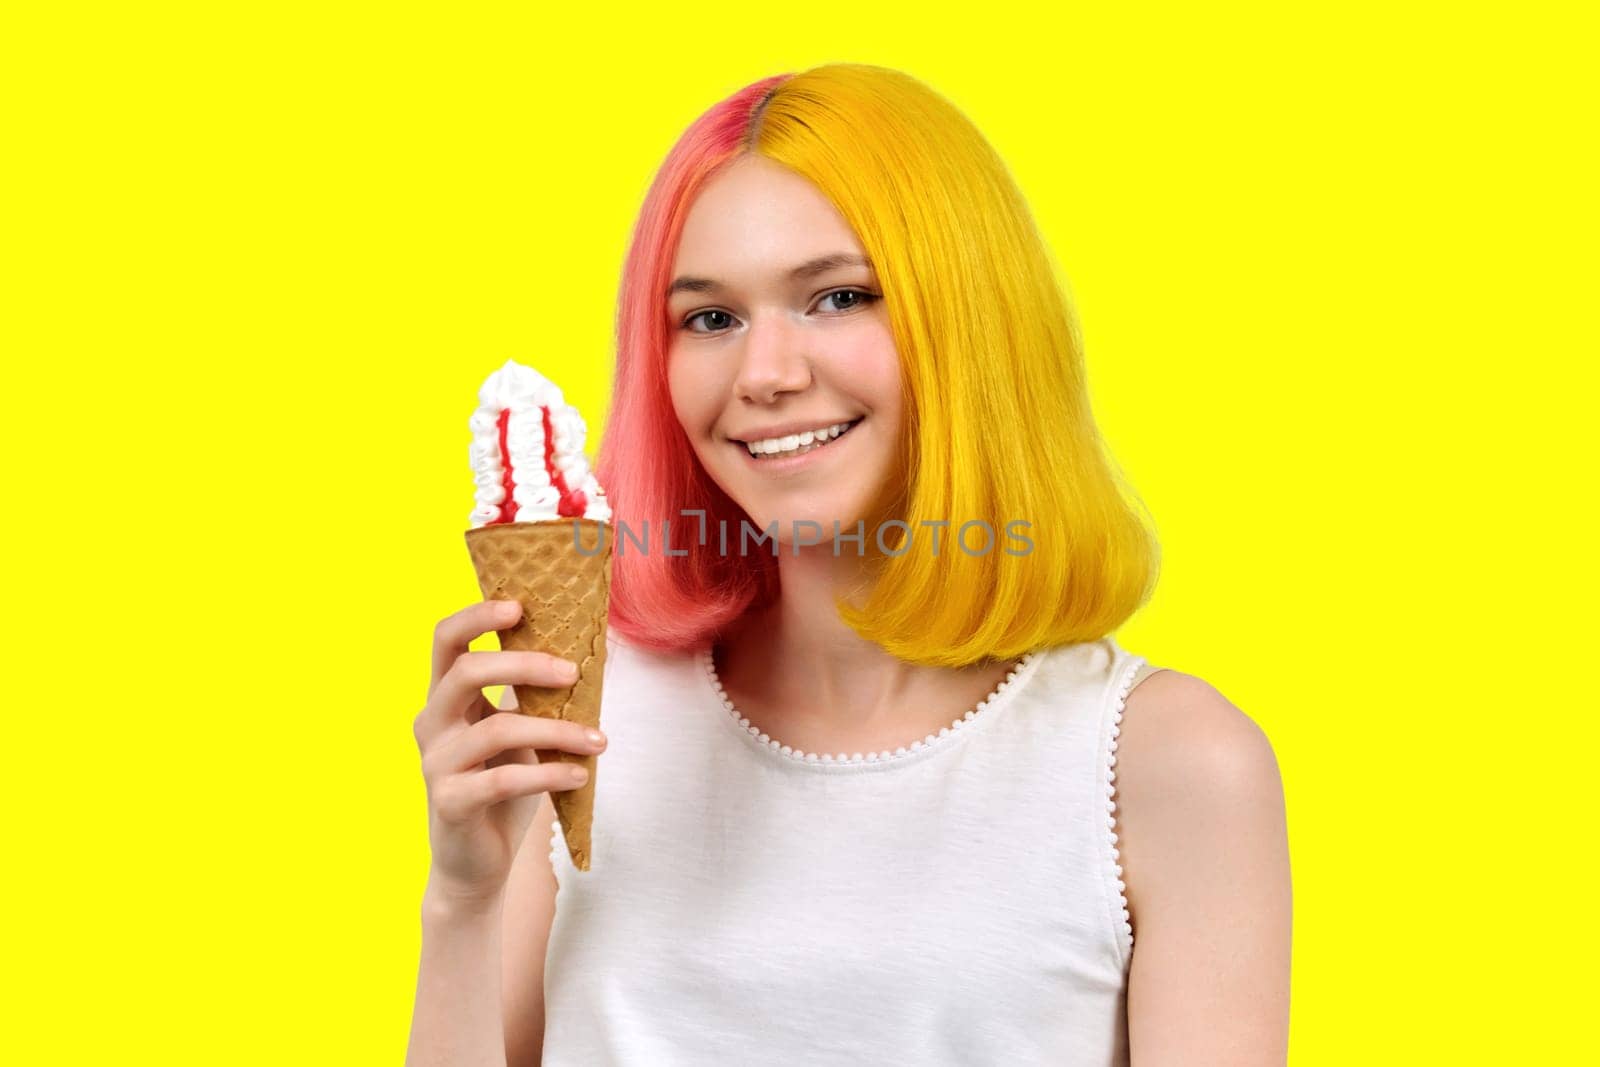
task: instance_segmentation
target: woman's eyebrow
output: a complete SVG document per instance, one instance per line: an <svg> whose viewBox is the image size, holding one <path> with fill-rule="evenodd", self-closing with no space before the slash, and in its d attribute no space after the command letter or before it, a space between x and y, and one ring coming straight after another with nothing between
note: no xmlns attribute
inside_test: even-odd
<svg viewBox="0 0 1600 1067"><path fill-rule="evenodd" d="M863 266L871 268L870 260L862 256L846 253L833 253L809 260L787 272L790 280L798 280L818 275L843 266ZM680 291L697 292L716 292L724 287L713 279L685 275L678 278L671 284L666 295L670 297Z"/></svg>

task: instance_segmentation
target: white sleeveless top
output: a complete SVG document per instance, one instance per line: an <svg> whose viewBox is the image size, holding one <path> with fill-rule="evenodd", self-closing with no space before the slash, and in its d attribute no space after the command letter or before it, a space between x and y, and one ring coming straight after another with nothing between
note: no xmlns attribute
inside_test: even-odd
<svg viewBox="0 0 1600 1067"><path fill-rule="evenodd" d="M544 1067L913 1064L919 1065L1128 1064L1126 993L1132 938L1113 828L1115 739L1131 680L1143 661L1108 638L1034 652L978 707L936 734L891 752L827 757L793 751L742 720L720 691L708 649L677 656L653 653L610 632L601 713L609 744L597 762L590 872L577 871L555 824L550 853L559 888L546 961Z"/></svg>

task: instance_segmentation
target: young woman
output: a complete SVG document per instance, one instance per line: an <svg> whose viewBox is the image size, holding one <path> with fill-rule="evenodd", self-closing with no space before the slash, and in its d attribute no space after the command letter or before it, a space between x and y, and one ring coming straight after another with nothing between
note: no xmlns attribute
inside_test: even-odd
<svg viewBox="0 0 1600 1067"><path fill-rule="evenodd" d="M430 699L415 724L429 790L434 862L425 896L423 955L409 1063L586 1064L1282 1064L1286 1059L1291 887L1281 789L1272 747L1255 724L1200 678L1150 665L1110 637L1153 591L1159 553L1093 427L1076 322L1024 200L988 143L953 106L904 73L838 63L754 84L705 113L675 146L649 193L624 270L614 399L598 465L617 524L647 535L647 549L617 538L590 871L571 866L546 793L574 785L530 755L536 747L592 752L575 727L489 708L482 685L570 685L548 656L466 652L472 638L506 624L515 605L476 603L438 625Z"/></svg>

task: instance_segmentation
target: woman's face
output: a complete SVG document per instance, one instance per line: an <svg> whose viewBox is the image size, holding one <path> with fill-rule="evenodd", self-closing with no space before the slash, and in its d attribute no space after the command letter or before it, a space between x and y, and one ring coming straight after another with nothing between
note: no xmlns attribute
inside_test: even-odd
<svg viewBox="0 0 1600 1067"><path fill-rule="evenodd" d="M809 519L822 529L802 528L801 537L831 548L835 520L842 534L853 534L891 476L902 427L901 369L876 274L864 262L866 254L846 221L811 182L762 156L746 156L734 162L704 187L689 211L672 270L674 282L668 298L668 378L675 412L708 475L764 530L776 520L779 542L791 543L794 523ZM873 529L865 529L866 552L873 552ZM841 543L840 555L857 551L854 541ZM732 552L739 532L730 528L728 544Z"/></svg>

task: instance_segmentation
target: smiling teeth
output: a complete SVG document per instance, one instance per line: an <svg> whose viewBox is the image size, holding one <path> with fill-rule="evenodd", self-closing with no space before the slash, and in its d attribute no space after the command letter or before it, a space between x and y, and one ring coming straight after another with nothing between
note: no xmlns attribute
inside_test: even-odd
<svg viewBox="0 0 1600 1067"><path fill-rule="evenodd" d="M835 439L851 426L852 422L842 422L804 433L777 438L765 439L760 441L746 442L746 447L752 456L766 456L797 452L815 443L825 444Z"/></svg>

